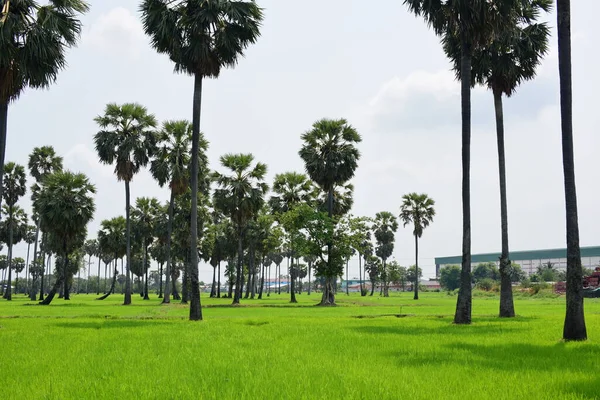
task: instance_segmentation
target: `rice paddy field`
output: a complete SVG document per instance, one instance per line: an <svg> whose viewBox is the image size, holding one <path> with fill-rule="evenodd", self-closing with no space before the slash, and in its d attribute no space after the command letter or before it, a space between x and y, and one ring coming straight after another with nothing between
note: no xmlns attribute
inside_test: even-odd
<svg viewBox="0 0 600 400"><path fill-rule="evenodd" d="M474 297L472 326L452 325L456 297L443 293L422 293L420 301L414 301L410 293L394 294L389 298L338 294L338 308L314 308L318 295L298 295L299 305L289 305L287 295L273 295L263 300L245 300L241 307L229 307L230 300L202 298L205 321L192 323L187 321L187 306L177 304L161 305L158 298L143 302L137 295L132 306L121 306L122 295L114 295L103 301L96 301L92 295L73 295L71 302L56 298L51 306L38 306L18 294L12 302L0 301L0 344L4 355L0 383L5 398L70 399L401 399L600 399L600 300L586 298L586 312L589 340L584 343L564 343L560 342L564 312L564 298L520 297L516 299L517 318L510 320L497 319L498 297Z"/></svg>

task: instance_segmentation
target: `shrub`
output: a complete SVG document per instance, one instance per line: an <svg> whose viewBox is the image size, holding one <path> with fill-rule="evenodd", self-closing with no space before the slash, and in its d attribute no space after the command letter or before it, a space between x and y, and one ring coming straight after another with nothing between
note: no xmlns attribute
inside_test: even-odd
<svg viewBox="0 0 600 400"><path fill-rule="evenodd" d="M484 278L479 281L476 286L479 290L487 291L491 291L495 284L497 287L497 282L492 279L488 278Z"/></svg>

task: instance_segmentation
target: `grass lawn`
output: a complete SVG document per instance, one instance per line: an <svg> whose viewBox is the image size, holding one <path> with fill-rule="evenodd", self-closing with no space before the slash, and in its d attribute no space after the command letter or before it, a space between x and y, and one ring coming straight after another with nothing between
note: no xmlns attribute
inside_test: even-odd
<svg viewBox="0 0 600 400"><path fill-rule="evenodd" d="M452 320L456 298L442 293L422 293L420 301L413 301L411 294L393 295L389 298L338 295L339 308L313 308L318 295L299 294L299 305L290 306L285 295L273 296L265 300L245 300L242 307L225 307L230 300L202 298L205 322L186 322L188 307L177 304L162 306L157 298L145 302L136 295L132 306L121 306L122 295L114 295L103 301L94 301L95 296L75 295L69 303L57 298L49 307L32 305L20 294L12 302L0 301L0 345L4 354L0 382L5 398L58 399L213 399L600 399L600 300L586 298L586 312L589 340L585 343L561 343L565 298L516 299L517 318L510 320L497 319L498 298L474 298L474 323L470 326L454 326Z"/></svg>

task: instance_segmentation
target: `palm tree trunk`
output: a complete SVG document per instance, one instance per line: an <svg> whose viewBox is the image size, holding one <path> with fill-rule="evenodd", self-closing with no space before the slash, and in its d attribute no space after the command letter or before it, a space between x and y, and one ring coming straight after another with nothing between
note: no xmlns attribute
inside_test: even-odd
<svg viewBox="0 0 600 400"><path fill-rule="evenodd" d="M163 298L163 278L162 280L163 272L163 263L160 263L159 270L159 293L158 298Z"/></svg>
<svg viewBox="0 0 600 400"><path fill-rule="evenodd" d="M8 105L8 102L0 102L0 199L2 199L3 191L3 176L5 156L7 133ZM1 221L1 214L0 219Z"/></svg>
<svg viewBox="0 0 600 400"><path fill-rule="evenodd" d="M217 266L215 264L213 267L213 275L211 288L210 297L212 298L216 297L216 270Z"/></svg>
<svg viewBox="0 0 600 400"><path fill-rule="evenodd" d="M499 317L515 317L510 269L511 264L509 258L508 227L507 202L506 173L505 164L504 127L502 96L502 92L498 90L493 90L496 121L498 153L500 191L501 221L501 249L500 264L499 268L501 284L500 295L500 304Z"/></svg>
<svg viewBox="0 0 600 400"><path fill-rule="evenodd" d="M12 300L12 289L11 285L12 271L12 258L13 236L13 225L12 221L13 217L13 206L9 206L9 232L8 255L8 271L7 290L4 296L7 300Z"/></svg>
<svg viewBox="0 0 600 400"><path fill-rule="evenodd" d="M46 253L42 251L41 253L42 255L42 266L43 266L42 270L42 274L40 286L40 292L39 301L43 301L44 299L44 292L45 294L44 285L44 277L46 273Z"/></svg>
<svg viewBox="0 0 600 400"><path fill-rule="evenodd" d="M63 246L64 257L63 268L63 274L62 272L64 286L63 288L64 300L70 300L70 294L68 282L68 275L67 277L68 269L68 256L67 245L66 241L64 241Z"/></svg>
<svg viewBox="0 0 600 400"><path fill-rule="evenodd" d="M144 255L144 259L145 277L144 295L143 299L145 300L149 300L148 285L148 273L149 267L147 266L148 260L148 247L146 246L146 242L144 238L144 249L145 247Z"/></svg>
<svg viewBox="0 0 600 400"><path fill-rule="evenodd" d="M219 261L218 264L218 269L217 286L217 297L220 298L221 296L220 290L221 286L221 276L220 269L221 261Z"/></svg>
<svg viewBox="0 0 600 400"><path fill-rule="evenodd" d="M241 285L242 287L242 274L243 252L242 232L241 228L238 228L238 252L236 274L236 285L235 289L234 298L232 304L239 304L241 296L242 290Z"/></svg>
<svg viewBox="0 0 600 400"><path fill-rule="evenodd" d="M418 300L419 298L419 277L418 256L418 237L415 233L414 238L415 236L415 272L414 293L414 300Z"/></svg>
<svg viewBox="0 0 600 400"><path fill-rule="evenodd" d="M276 265L276 273L277 273L277 269L279 269L279 273L277 275L278 283L278 294L282 293L281 292L281 269L280 264L278 265Z"/></svg>
<svg viewBox="0 0 600 400"><path fill-rule="evenodd" d="M291 272L295 270L297 275L299 273L298 269L298 265L296 263L296 267L294 267L294 261L292 257L292 262L291 267L292 268L288 267L288 272L290 277L289 282L290 291L291 295L290 299L290 303L297 303L297 301L295 291L295 281L296 279L293 272Z"/></svg>
<svg viewBox="0 0 600 400"><path fill-rule="evenodd" d="M470 153L471 131L471 65L472 47L463 33L461 39L461 108L462 130L462 200L463 222L462 262L461 277L461 284L459 290L455 315L454 319L454 323L459 324L471 324L472 301L471 286L471 227L470 204Z"/></svg>
<svg viewBox="0 0 600 400"><path fill-rule="evenodd" d="M193 115L192 144L191 187L192 200L191 211L191 240L192 248L190 261L189 282L191 287L190 316L190 320L202 320L202 315L199 284L198 253L196 249L196 245L198 238L198 222L197 218L198 212L198 171L199 167L198 162L201 111L202 89L202 76L196 73L195 77L193 99Z"/></svg>
<svg viewBox="0 0 600 400"><path fill-rule="evenodd" d="M76 294L79 294L80 290L80 274L81 270L79 268L78 270L77 287Z"/></svg>
<svg viewBox="0 0 600 400"><path fill-rule="evenodd" d="M559 65L562 139L564 179L566 210L566 234L567 248L566 313L563 334L563 340L587 340L587 333L584 312L584 304L582 288L582 272L580 249L576 190L574 164L572 113L572 89L570 0L557 0Z"/></svg>
<svg viewBox="0 0 600 400"><path fill-rule="evenodd" d="M115 263L115 267L113 277L110 288L107 292L107 293L102 296L99 298L96 299L98 300L103 300L105 299L113 293L116 285L117 276L118 274L118 270L116 266L116 260Z"/></svg>
<svg viewBox="0 0 600 400"><path fill-rule="evenodd" d="M37 259L38 244L40 228L41 220L38 216L38 220L36 226L36 232L34 246L33 256L34 264ZM30 293L30 299L31 301L35 301L37 296L37 282L33 283L32 284L32 285ZM43 281L43 276L44 274L42 272L42 283Z"/></svg>
<svg viewBox="0 0 600 400"><path fill-rule="evenodd" d="M130 277L131 259L131 232L130 209L130 185L129 181L125 181L126 203L126 255L127 259L126 264L126 273L125 290L124 301L123 305L131 305L131 281Z"/></svg>
<svg viewBox="0 0 600 400"><path fill-rule="evenodd" d="M167 260L166 265L165 280L164 297L162 303L165 304L170 304L170 293L171 287L170 283L171 275L171 240L172 232L173 214L175 194L174 194L173 190L171 190L169 206L169 212L167 228Z"/></svg>
<svg viewBox="0 0 600 400"><path fill-rule="evenodd" d="M97 285L97 295L99 295L100 289L100 281L101 263L101 259L100 252L99 250L98 259L98 268Z"/></svg>
<svg viewBox="0 0 600 400"><path fill-rule="evenodd" d="M248 275L247 279L246 292L244 298L249 298L250 293L252 284L252 280L254 265L254 261L252 255L252 244L251 247L248 251Z"/></svg>
<svg viewBox="0 0 600 400"><path fill-rule="evenodd" d="M349 259L347 259L346 264L346 294L349 295L349 279L348 281L349 275L349 271L348 273L349 267Z"/></svg>
<svg viewBox="0 0 600 400"><path fill-rule="evenodd" d="M363 295L363 290L362 273L362 264L361 266L362 260L362 256L359 252L359 287L361 298Z"/></svg>
<svg viewBox="0 0 600 400"><path fill-rule="evenodd" d="M26 278L26 290L28 294L29 292L29 264L30 252L30 248L31 244L29 242L28 245L27 249L26 266L25 272Z"/></svg>
<svg viewBox="0 0 600 400"><path fill-rule="evenodd" d="M323 293L321 301L318 305L326 306L331 305L335 305L335 292L333 289L333 285L332 280L334 280L336 276L325 276L325 284L323 289ZM328 214L329 218L332 218L333 212L333 187L330 187L328 193ZM327 253L328 257L327 264L327 270L331 272L331 258L333 242L328 241L327 246Z"/></svg>
<svg viewBox="0 0 600 400"><path fill-rule="evenodd" d="M383 264L384 276L385 276L383 284L383 291L384 297L389 297L389 283L387 269L386 259L383 260Z"/></svg>
<svg viewBox="0 0 600 400"><path fill-rule="evenodd" d="M310 262L308 262L308 295L312 294L311 293L311 275L312 263Z"/></svg>
<svg viewBox="0 0 600 400"><path fill-rule="evenodd" d="M190 259L189 253L185 260L182 279L182 293L181 304L188 304L189 300L189 290L190 286L189 269L190 268L189 263L190 262L189 257Z"/></svg>

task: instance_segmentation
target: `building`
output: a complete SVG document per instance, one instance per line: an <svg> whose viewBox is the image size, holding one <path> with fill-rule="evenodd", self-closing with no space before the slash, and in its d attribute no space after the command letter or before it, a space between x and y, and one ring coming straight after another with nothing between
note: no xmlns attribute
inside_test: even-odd
<svg viewBox="0 0 600 400"><path fill-rule="evenodd" d="M560 249L533 250L523 251L514 251L509 253L509 259L513 262L520 265L523 271L528 274L536 273L538 265L551 262L557 270L566 270L566 248ZM583 267L594 269L600 265L600 246L593 246L591 247L581 247L581 258ZM436 273L436 277L439 277L439 272L442 267L449 265L461 265L462 259L461 255L451 257L435 257ZM475 266L480 263L491 262L499 263L500 253L488 253L484 254L472 254L471 265Z"/></svg>

